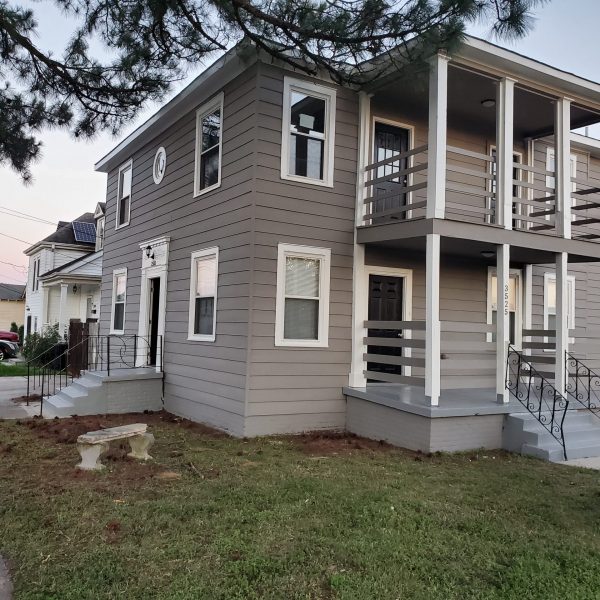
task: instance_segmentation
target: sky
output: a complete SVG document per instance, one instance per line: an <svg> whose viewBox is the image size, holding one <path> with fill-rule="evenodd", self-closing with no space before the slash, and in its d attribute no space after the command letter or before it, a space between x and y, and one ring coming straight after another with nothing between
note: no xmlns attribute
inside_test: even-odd
<svg viewBox="0 0 600 600"><path fill-rule="evenodd" d="M25 283L28 260L22 252L26 248L54 231L59 220L71 220L85 212L93 212L97 202L105 200L106 174L94 172L93 164L114 147L118 142L159 108L154 105L146 108L142 114L116 137L104 133L89 141L75 140L63 131L45 131L39 136L43 143L42 158L32 167L33 183L25 186L19 176L4 166L0 166L0 209L8 208L31 215L48 222L42 223L0 213L0 283ZM489 40L502 46L567 71L600 82L598 27L600 20L600 2L596 0L553 0L536 10L536 20L533 31L525 38L512 42ZM39 38L37 42L42 48L58 49L69 34L71 24L47 2L31 3L39 24ZM470 27L470 33L484 38L488 37L485 26ZM600 138L600 132L597 128L592 134ZM182 88L182 84L174 89L171 96ZM200 70L188 76L188 81ZM17 241L6 236L23 240Z"/></svg>

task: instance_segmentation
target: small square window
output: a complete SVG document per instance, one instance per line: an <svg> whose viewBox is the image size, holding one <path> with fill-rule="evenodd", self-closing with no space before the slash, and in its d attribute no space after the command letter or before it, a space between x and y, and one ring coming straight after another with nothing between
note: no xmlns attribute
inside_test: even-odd
<svg viewBox="0 0 600 600"><path fill-rule="evenodd" d="M335 90L327 87L285 77L284 83L281 174L283 178L333 187L333 172L335 125Z"/></svg>
<svg viewBox="0 0 600 600"><path fill-rule="evenodd" d="M216 314L218 271L218 248L212 248L192 253L190 285L190 295L188 339L202 341L214 341L216 337Z"/></svg>

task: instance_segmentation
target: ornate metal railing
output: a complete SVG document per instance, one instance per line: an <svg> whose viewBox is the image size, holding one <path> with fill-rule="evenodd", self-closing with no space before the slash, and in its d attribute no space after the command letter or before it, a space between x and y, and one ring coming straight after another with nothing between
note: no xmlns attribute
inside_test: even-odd
<svg viewBox="0 0 600 600"><path fill-rule="evenodd" d="M135 335L111 335L109 336L85 336L80 341L40 366L28 363L27 386L27 405L31 397L40 400L40 416L42 412L44 399L55 394L81 376L82 373L104 371L110 376L115 371L140 367L153 367L162 372L163 358L163 340L161 335L152 340L146 337Z"/></svg>
<svg viewBox="0 0 600 600"><path fill-rule="evenodd" d="M562 447L565 460L567 459L567 454L563 427L569 404L568 400L540 373L534 367L521 352L509 345L507 362L506 381L506 387L510 394L521 403L552 436Z"/></svg>
<svg viewBox="0 0 600 600"><path fill-rule="evenodd" d="M566 351L566 388L567 394L591 412L600 419L600 376L576 357L570 353Z"/></svg>

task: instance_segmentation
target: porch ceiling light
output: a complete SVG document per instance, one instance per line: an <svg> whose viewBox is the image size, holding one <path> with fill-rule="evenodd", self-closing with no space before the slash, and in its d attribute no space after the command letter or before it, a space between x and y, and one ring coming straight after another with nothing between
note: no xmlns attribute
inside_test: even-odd
<svg viewBox="0 0 600 600"><path fill-rule="evenodd" d="M486 108L490 108L495 107L496 103L496 100L492 98L488 98L481 101L481 105Z"/></svg>
<svg viewBox="0 0 600 600"><path fill-rule="evenodd" d="M485 251L481 251L481 253L482 257L487 258L492 258L495 256L495 252L491 250L483 250Z"/></svg>

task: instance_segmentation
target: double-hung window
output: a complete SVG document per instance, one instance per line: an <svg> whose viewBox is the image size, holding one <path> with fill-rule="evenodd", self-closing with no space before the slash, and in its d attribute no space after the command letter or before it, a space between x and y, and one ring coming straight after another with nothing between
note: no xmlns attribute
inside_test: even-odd
<svg viewBox="0 0 600 600"><path fill-rule="evenodd" d="M219 187L221 180L222 142L223 107L223 93L201 107L196 114L196 140L194 194L198 195Z"/></svg>
<svg viewBox="0 0 600 600"><path fill-rule="evenodd" d="M275 342L279 346L293 346L324 347L328 345L330 259L330 249L284 244L278 244L278 257Z"/></svg>
<svg viewBox="0 0 600 600"><path fill-rule="evenodd" d="M32 291L38 291L39 287L40 264L40 259L39 257L34 260L33 265L32 287Z"/></svg>
<svg viewBox="0 0 600 600"><path fill-rule="evenodd" d="M128 225L130 220L130 212L132 188L132 161L129 161L119 169L118 180L117 216L116 217L116 228L119 228Z"/></svg>
<svg viewBox="0 0 600 600"><path fill-rule="evenodd" d="M284 81L281 172L281 178L333 187L333 180L336 94L334 90L328 87L286 77Z"/></svg>
<svg viewBox="0 0 600 600"><path fill-rule="evenodd" d="M188 339L202 341L214 341L216 337L216 316L218 272L218 247L192 252L190 286L190 295Z"/></svg>
<svg viewBox="0 0 600 600"><path fill-rule="evenodd" d="M96 223L96 241L95 250L98 251L103 249L104 239L105 221L105 217L99 217Z"/></svg>
<svg viewBox="0 0 600 600"><path fill-rule="evenodd" d="M544 273L544 329L556 331L556 277L554 273ZM567 315L568 329L571 330L575 329L575 277L571 275L567 276ZM569 343L574 343L574 338L569 338Z"/></svg>
<svg viewBox="0 0 600 600"><path fill-rule="evenodd" d="M120 334L124 333L125 310L126 302L126 293L127 273L127 269L121 269L113 271L112 305L111 316L111 333L116 334Z"/></svg>

